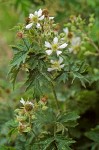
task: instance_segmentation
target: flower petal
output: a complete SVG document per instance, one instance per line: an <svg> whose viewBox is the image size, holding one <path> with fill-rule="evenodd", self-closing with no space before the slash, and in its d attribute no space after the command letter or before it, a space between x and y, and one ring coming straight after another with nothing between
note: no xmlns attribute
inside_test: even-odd
<svg viewBox="0 0 99 150"><path fill-rule="evenodd" d="M59 49L63 49L63 48L67 47L67 45L69 44L65 43L63 44L58 47Z"/></svg>
<svg viewBox="0 0 99 150"><path fill-rule="evenodd" d="M47 71L51 72L52 71L56 69L52 68L48 68Z"/></svg>
<svg viewBox="0 0 99 150"><path fill-rule="evenodd" d="M26 29L30 29L32 27L33 23L29 23L31 24L26 25Z"/></svg>
<svg viewBox="0 0 99 150"><path fill-rule="evenodd" d="M46 50L46 52L49 56L50 55L52 54L52 50Z"/></svg>
<svg viewBox="0 0 99 150"><path fill-rule="evenodd" d="M60 65L63 61L63 58L61 57L59 57L59 63Z"/></svg>
<svg viewBox="0 0 99 150"><path fill-rule="evenodd" d="M56 36L53 40L53 43L56 44L58 43L58 38Z"/></svg>
<svg viewBox="0 0 99 150"><path fill-rule="evenodd" d="M50 20L53 20L55 18L53 17L49 17Z"/></svg>
<svg viewBox="0 0 99 150"><path fill-rule="evenodd" d="M23 98L22 97L20 101L24 106L25 102Z"/></svg>
<svg viewBox="0 0 99 150"><path fill-rule="evenodd" d="M53 60L49 61L53 64L56 62Z"/></svg>
<svg viewBox="0 0 99 150"><path fill-rule="evenodd" d="M34 15L31 13L29 15L30 20L31 19L32 19Z"/></svg>
<svg viewBox="0 0 99 150"><path fill-rule="evenodd" d="M41 27L39 23L37 23L36 27L39 28Z"/></svg>
<svg viewBox="0 0 99 150"><path fill-rule="evenodd" d="M25 103L33 106L35 105L31 102L29 101L28 101Z"/></svg>
<svg viewBox="0 0 99 150"><path fill-rule="evenodd" d="M45 47L50 48L51 48L51 44L49 42L45 41Z"/></svg>
<svg viewBox="0 0 99 150"><path fill-rule="evenodd" d="M34 13L35 16L38 16L38 12L36 10Z"/></svg>
<svg viewBox="0 0 99 150"><path fill-rule="evenodd" d="M72 38L71 44L75 46L78 45L80 45L81 41L80 37L76 37Z"/></svg>
<svg viewBox="0 0 99 150"><path fill-rule="evenodd" d="M63 52L58 50L56 51L57 55L58 56Z"/></svg>
<svg viewBox="0 0 99 150"><path fill-rule="evenodd" d="M42 14L42 10L40 8L38 11L38 16L39 18Z"/></svg>
<svg viewBox="0 0 99 150"><path fill-rule="evenodd" d="M69 48L68 50L70 53L73 52L73 48Z"/></svg>
<svg viewBox="0 0 99 150"><path fill-rule="evenodd" d="M59 66L61 67L59 68L63 68L65 65L65 64L63 64Z"/></svg>
<svg viewBox="0 0 99 150"><path fill-rule="evenodd" d="M43 20L44 19L44 15L42 15L39 19L39 20Z"/></svg>
<svg viewBox="0 0 99 150"><path fill-rule="evenodd" d="M66 33L67 36L69 32L69 31L67 27L62 30Z"/></svg>

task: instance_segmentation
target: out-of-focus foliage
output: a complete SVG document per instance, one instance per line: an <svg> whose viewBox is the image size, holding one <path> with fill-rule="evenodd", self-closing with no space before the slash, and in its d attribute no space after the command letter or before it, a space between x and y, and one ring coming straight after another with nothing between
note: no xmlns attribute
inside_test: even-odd
<svg viewBox="0 0 99 150"><path fill-rule="evenodd" d="M99 80L99 51L96 52L95 45L99 48L99 28L98 30L99 24L99 0L56 0L52 1L44 0L0 0L0 150L13 150L17 149L19 150L24 149L24 145L29 143L26 143L27 139L25 139L25 135L22 135L16 138L17 134L13 129L17 126L15 122L8 122L15 117L14 114L14 109L18 107L19 102L17 101L22 97L27 99L30 98L32 99L32 91L27 92L29 93L24 93L24 86L21 87L21 82L19 85L19 81L23 81L24 71L21 71L16 83L15 89L13 92L12 86L7 77L9 60L12 58L12 51L9 45L11 45L14 40L16 44L16 36L14 30L10 30L19 22L24 22L24 18L28 17L29 12L33 12L40 8L48 8L50 14L56 17L55 21L60 23L60 29L64 23L69 22L71 17L81 15L82 18L88 20L90 15L94 13L95 19L94 25L91 29L90 36L95 44L94 46L90 40L91 45L89 44L85 44L86 51L84 50L86 56L86 61L89 65L88 71L90 72L90 78L91 84L86 83L86 89L80 85L76 79L72 86L69 82L60 90L60 88L56 86L57 88L57 95L59 100L61 104L65 101L67 105L63 105L63 110L66 109L70 111L73 110L77 112L80 116L80 118L78 121L79 125L73 129L70 130L70 135L77 143L72 144L71 138L68 142L72 145L72 149L83 150L88 150L90 149L95 150L99 149L98 127L99 121ZM34 139L34 134L27 136L31 137L30 144ZM50 144L53 140L49 138L47 142ZM82 59L82 54L78 55L79 59ZM64 138L59 147L64 144ZM87 26L85 26L83 30L87 31ZM38 149L37 145L32 149ZM11 132L14 132L14 136L12 136ZM30 149L26 146L27 150ZM58 140L61 137L57 137Z"/></svg>

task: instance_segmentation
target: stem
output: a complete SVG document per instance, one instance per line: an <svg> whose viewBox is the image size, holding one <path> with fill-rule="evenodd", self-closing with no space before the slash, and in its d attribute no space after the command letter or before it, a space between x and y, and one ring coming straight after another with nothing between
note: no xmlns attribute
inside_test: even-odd
<svg viewBox="0 0 99 150"><path fill-rule="evenodd" d="M59 109L59 105L56 93L53 83L51 83L53 92L55 98L57 110L60 112Z"/></svg>
<svg viewBox="0 0 99 150"><path fill-rule="evenodd" d="M34 134L36 139L38 140L37 134L36 134L34 130L32 130L33 134ZM39 150L41 150L41 148L39 144L38 145ZM31 142L31 144L32 144L32 143Z"/></svg>
<svg viewBox="0 0 99 150"><path fill-rule="evenodd" d="M99 48L97 46L93 41L92 39L87 40L89 41L91 45L95 48L97 52L99 52Z"/></svg>
<svg viewBox="0 0 99 150"><path fill-rule="evenodd" d="M54 140L55 150L58 150L56 140L54 139ZM56 137L56 126L54 124L54 138Z"/></svg>

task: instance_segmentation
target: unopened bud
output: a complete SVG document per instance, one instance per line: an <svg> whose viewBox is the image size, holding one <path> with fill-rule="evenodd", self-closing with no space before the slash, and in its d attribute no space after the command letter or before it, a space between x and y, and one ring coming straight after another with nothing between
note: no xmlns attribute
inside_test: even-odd
<svg viewBox="0 0 99 150"><path fill-rule="evenodd" d="M31 111L33 109L33 105L32 105L28 103L29 104L25 104L25 106L24 106L26 111Z"/></svg>
<svg viewBox="0 0 99 150"><path fill-rule="evenodd" d="M47 18L49 15L49 13L47 9L43 9L42 14L43 15Z"/></svg>
<svg viewBox="0 0 99 150"><path fill-rule="evenodd" d="M45 96L41 98L41 102L46 103L48 98L46 97L48 96Z"/></svg>
<svg viewBox="0 0 99 150"><path fill-rule="evenodd" d="M71 39L72 39L73 35L73 33L71 32L68 33L68 38Z"/></svg>
<svg viewBox="0 0 99 150"><path fill-rule="evenodd" d="M21 39L22 37L23 39L24 35L22 31L20 31L17 33L17 37Z"/></svg>

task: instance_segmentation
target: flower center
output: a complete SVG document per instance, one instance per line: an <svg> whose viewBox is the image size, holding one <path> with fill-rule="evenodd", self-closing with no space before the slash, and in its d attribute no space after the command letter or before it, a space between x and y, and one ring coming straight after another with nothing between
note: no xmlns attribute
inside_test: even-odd
<svg viewBox="0 0 99 150"><path fill-rule="evenodd" d="M32 21L36 23L38 22L38 16L33 16Z"/></svg>
<svg viewBox="0 0 99 150"><path fill-rule="evenodd" d="M53 51L57 51L58 47L58 44L53 44L52 47Z"/></svg>
<svg viewBox="0 0 99 150"><path fill-rule="evenodd" d="M60 68L60 66L59 62L55 61L53 65L52 64L52 68Z"/></svg>

